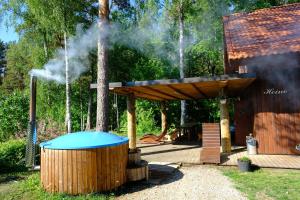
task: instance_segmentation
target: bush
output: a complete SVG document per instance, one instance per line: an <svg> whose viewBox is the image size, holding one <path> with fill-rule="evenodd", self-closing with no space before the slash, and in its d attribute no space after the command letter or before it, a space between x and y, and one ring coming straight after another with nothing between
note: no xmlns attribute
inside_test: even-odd
<svg viewBox="0 0 300 200"><path fill-rule="evenodd" d="M15 171L20 171L26 169L23 160L25 157L26 146L26 142L23 140L8 140L10 141L0 143L0 173L10 172Z"/></svg>
<svg viewBox="0 0 300 200"><path fill-rule="evenodd" d="M238 159L238 160L242 162L251 162L250 158L247 157L245 156Z"/></svg>
<svg viewBox="0 0 300 200"><path fill-rule="evenodd" d="M147 133L159 133L160 131L160 129L158 125L157 127L154 117L154 112L153 108L152 108L145 110L143 108L139 107L137 107L137 134L139 135L143 135Z"/></svg>
<svg viewBox="0 0 300 200"><path fill-rule="evenodd" d="M138 101L136 105L136 120L137 126L136 128L137 136L142 136L147 133L151 133L153 134L160 133L160 126L156 124L155 115L155 106L151 105L145 105L145 103L141 101ZM117 131L126 135L127 133L127 111L124 111L120 118L120 130Z"/></svg>
<svg viewBox="0 0 300 200"><path fill-rule="evenodd" d="M28 122L29 100L28 96L20 92L15 92L10 95L4 96L0 96L0 142L4 141L18 133L22 132L27 129Z"/></svg>

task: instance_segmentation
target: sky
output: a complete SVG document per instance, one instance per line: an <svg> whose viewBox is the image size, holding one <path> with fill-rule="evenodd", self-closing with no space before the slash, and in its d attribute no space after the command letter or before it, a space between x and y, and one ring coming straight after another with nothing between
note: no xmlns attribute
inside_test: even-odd
<svg viewBox="0 0 300 200"><path fill-rule="evenodd" d="M18 38L18 34L15 31L13 27L7 27L7 24L6 26L5 22L7 18L5 16L4 19L1 21L0 19L0 40L1 40L7 43L7 42L16 41L17 41L19 37ZM136 0L130 0L131 4L134 5Z"/></svg>
<svg viewBox="0 0 300 200"><path fill-rule="evenodd" d="M9 27L7 27L6 23L5 25L6 17L3 17L5 18L1 21L0 22L0 40L4 41L5 42L16 41L18 40L18 36L14 29L15 28ZM136 0L130 0L131 4L133 4L134 5Z"/></svg>
<svg viewBox="0 0 300 200"><path fill-rule="evenodd" d="M7 43L7 42L16 41L18 40L18 36L13 27L7 27L7 24L6 26L5 22L7 18L7 17L4 16L4 19L1 21L0 19L0 40L1 40ZM130 0L131 4L134 4L135 2L135 0Z"/></svg>
<svg viewBox="0 0 300 200"><path fill-rule="evenodd" d="M0 40L1 40L5 42L15 41L18 40L18 36L13 27L9 27L5 24L5 20L7 19L3 19L0 23Z"/></svg>

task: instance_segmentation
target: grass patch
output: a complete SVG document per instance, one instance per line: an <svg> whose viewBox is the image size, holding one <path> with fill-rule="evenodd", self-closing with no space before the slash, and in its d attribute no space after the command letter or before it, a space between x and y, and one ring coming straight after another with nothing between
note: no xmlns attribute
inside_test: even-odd
<svg viewBox="0 0 300 200"><path fill-rule="evenodd" d="M260 169L256 171L252 172L239 172L237 168L233 168L225 167L227 168L222 168L223 174L231 178L235 184L236 188L246 194L250 200L259 199L267 199L266 197L272 197L268 199L277 199L291 200L300 199L300 171L298 170L271 169Z"/></svg>
<svg viewBox="0 0 300 200"><path fill-rule="evenodd" d="M112 194L107 195L103 194L92 194L76 196L72 196L64 194L53 194L45 192L41 186L40 185L40 173L33 173L35 174L30 174L27 178L16 183L11 183L10 187L6 190L0 192L0 199L7 200L17 199L26 200L36 199L37 200L45 200L43 199L52 200L62 200L60 199L71 200L107 200L114 199L114 195ZM21 175L26 177L26 174ZM0 186L1 188L1 183Z"/></svg>

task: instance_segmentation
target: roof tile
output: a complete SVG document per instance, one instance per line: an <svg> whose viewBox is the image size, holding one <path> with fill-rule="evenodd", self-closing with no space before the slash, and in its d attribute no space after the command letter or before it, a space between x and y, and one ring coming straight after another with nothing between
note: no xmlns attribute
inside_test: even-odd
<svg viewBox="0 0 300 200"><path fill-rule="evenodd" d="M226 45L229 60L237 60L245 58L275 54L294 52L300 52L300 3L295 3L282 6L264 9L261 9L251 13L236 13L229 16L225 16L223 19L224 23L224 29Z"/></svg>

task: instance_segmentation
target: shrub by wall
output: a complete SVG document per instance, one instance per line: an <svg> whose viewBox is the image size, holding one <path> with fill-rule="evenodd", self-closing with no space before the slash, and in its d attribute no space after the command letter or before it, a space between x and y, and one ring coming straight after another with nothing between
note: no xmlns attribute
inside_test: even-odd
<svg viewBox="0 0 300 200"><path fill-rule="evenodd" d="M27 95L21 92L13 92L12 94L8 95L0 95L0 142L6 141L6 140L10 138L16 134L26 131L28 123L29 100L28 95Z"/></svg>
<svg viewBox="0 0 300 200"><path fill-rule="evenodd" d="M1 142L0 145L0 173L10 172L15 171L20 171L26 169L25 166L24 162L26 147L26 142L23 140L17 139L19 140L10 140L6 142Z"/></svg>

